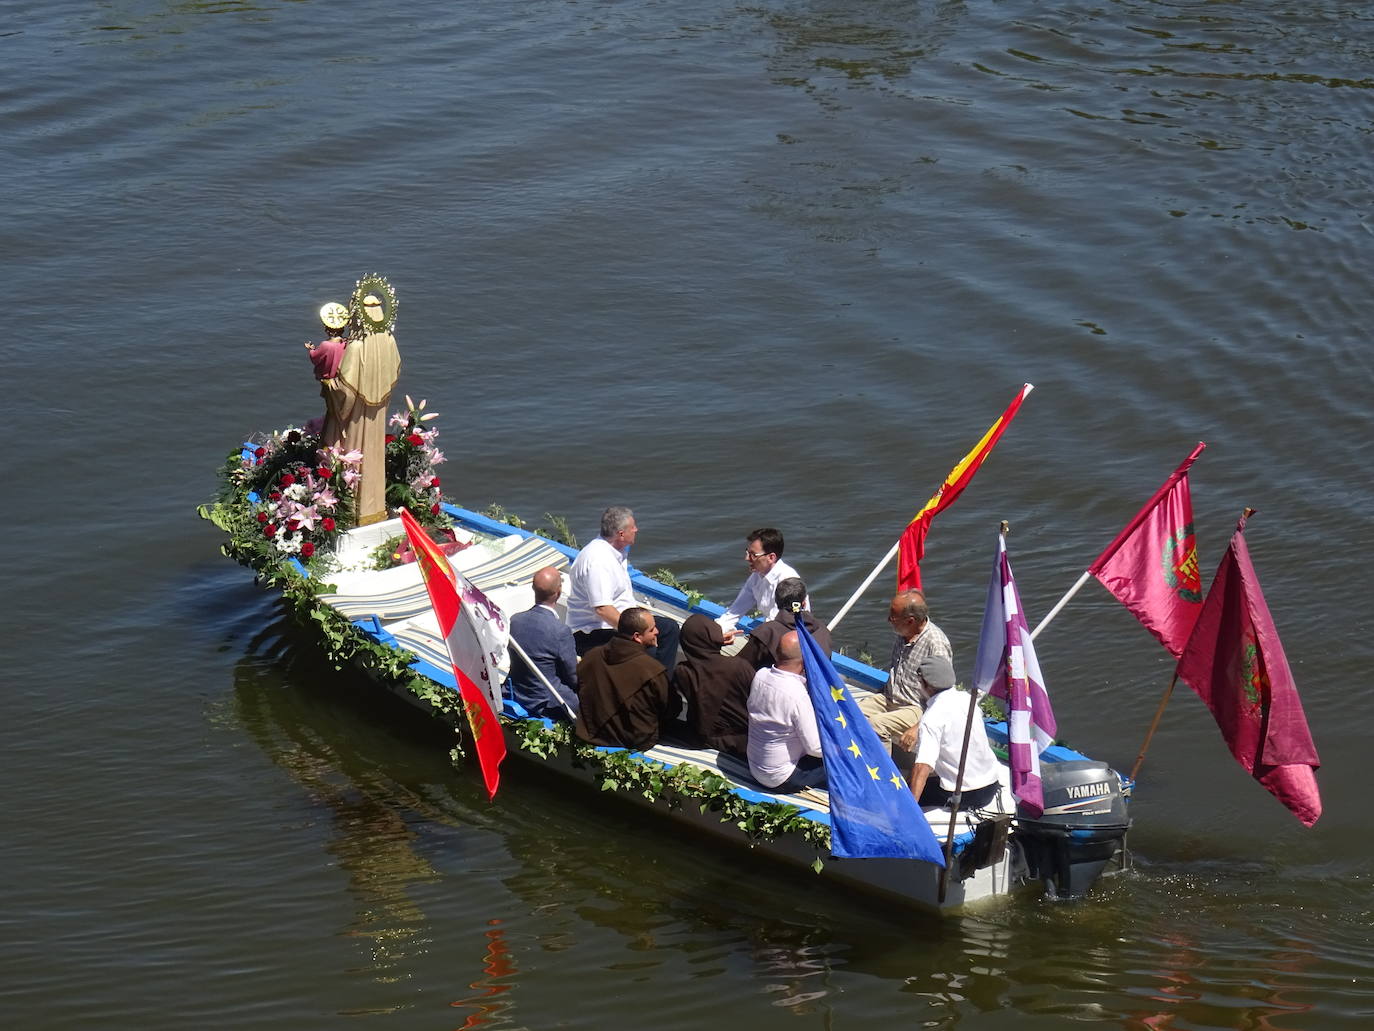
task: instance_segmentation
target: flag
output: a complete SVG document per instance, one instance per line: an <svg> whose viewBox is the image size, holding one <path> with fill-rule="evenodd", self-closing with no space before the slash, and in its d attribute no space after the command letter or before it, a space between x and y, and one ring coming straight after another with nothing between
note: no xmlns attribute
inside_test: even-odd
<svg viewBox="0 0 1374 1031"><path fill-rule="evenodd" d="M1024 808L1039 816L1044 808L1039 756L1053 741L1058 729L1013 575L1003 535L1000 533L988 590L973 680L977 690L1006 701L1008 712L1009 761L1013 793Z"/></svg>
<svg viewBox="0 0 1374 1031"><path fill-rule="evenodd" d="M1208 705L1235 759L1308 828L1321 816L1322 806L1314 771L1320 763L1282 645L1265 600L1242 533L1250 509L1239 521L1177 667L1177 673Z"/></svg>
<svg viewBox="0 0 1374 1031"><path fill-rule="evenodd" d="M444 555L406 508L401 510L401 519L426 585L441 634L447 645L463 707L473 734L475 750L489 797L494 797L499 781L499 765L506 753L504 738L497 714L500 708L501 661L507 629L503 613L453 568Z"/></svg>
<svg viewBox="0 0 1374 1031"><path fill-rule="evenodd" d="M1188 470L1206 445L1200 443L1088 569L1176 658L1180 656L1201 608L1202 591L1195 541Z"/></svg>
<svg viewBox="0 0 1374 1031"><path fill-rule="evenodd" d="M926 818L884 746L852 698L830 660L798 618L796 627L802 650L806 682L817 719L828 782L832 835L831 854L844 858L892 857L918 859L944 866L943 853Z"/></svg>
<svg viewBox="0 0 1374 1031"><path fill-rule="evenodd" d="M898 590L917 589L921 587L919 564L924 555L926 535L932 518L955 501L972 479L1032 389L1033 384L1024 384L1019 393L971 451L957 464L927 503L915 516L904 531L899 541L899 561Z"/></svg>

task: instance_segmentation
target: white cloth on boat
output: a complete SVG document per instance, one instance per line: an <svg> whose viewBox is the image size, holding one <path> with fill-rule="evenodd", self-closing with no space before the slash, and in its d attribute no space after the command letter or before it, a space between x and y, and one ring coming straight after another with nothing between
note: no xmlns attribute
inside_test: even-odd
<svg viewBox="0 0 1374 1031"><path fill-rule="evenodd" d="M968 721L969 695L963 690L947 689L936 693L927 705L919 726L914 763L930 766L946 791L954 791L957 776L965 726ZM961 790L967 792L988 786L999 779L1000 764L988 741L984 719L976 708L971 723L968 751Z"/></svg>
<svg viewBox="0 0 1374 1031"><path fill-rule="evenodd" d="M605 622L595 610L599 606L609 605L621 611L639 604L634 596L628 572L627 555L599 536L581 549L570 570L568 600L568 623L573 632L586 632L606 628L615 629L614 624Z"/></svg>
<svg viewBox="0 0 1374 1031"><path fill-rule="evenodd" d="M751 775L768 788L785 783L805 755L821 757L822 749L814 711L803 674L767 667L754 674L748 701L749 720L747 754Z"/></svg>
<svg viewBox="0 0 1374 1031"><path fill-rule="evenodd" d="M732 628L739 620L755 610L761 611L763 620L770 620L776 617L778 611L775 599L775 593L778 583L784 579L799 577L795 569L779 558L766 574L751 572L737 596L719 620L727 629ZM804 607L810 611L809 598Z"/></svg>

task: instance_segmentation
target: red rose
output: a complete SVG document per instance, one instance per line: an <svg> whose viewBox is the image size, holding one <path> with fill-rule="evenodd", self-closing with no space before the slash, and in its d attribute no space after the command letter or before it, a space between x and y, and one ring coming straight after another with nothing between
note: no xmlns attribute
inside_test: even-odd
<svg viewBox="0 0 1374 1031"><path fill-rule="evenodd" d="M302 439L299 431L293 430L287 434L285 439L289 443L297 443Z"/></svg>
<svg viewBox="0 0 1374 1031"><path fill-rule="evenodd" d="M301 547L300 553L303 558L308 558L313 555L315 548L314 543L307 541L302 544Z"/></svg>
<svg viewBox="0 0 1374 1031"><path fill-rule="evenodd" d="M385 443L388 444L393 443L396 439L393 434L387 434L385 437Z"/></svg>
<svg viewBox="0 0 1374 1031"><path fill-rule="evenodd" d="M332 478L333 472L329 467L321 466L316 469L316 473L322 478L327 479Z"/></svg>
<svg viewBox="0 0 1374 1031"><path fill-rule="evenodd" d="M288 519L285 525L288 532L293 532L298 529L299 525L298 521L294 519Z"/></svg>
<svg viewBox="0 0 1374 1031"><path fill-rule="evenodd" d="M269 496L269 499L273 501L280 501L282 497L282 493L273 491Z"/></svg>
<svg viewBox="0 0 1374 1031"><path fill-rule="evenodd" d="M331 517L324 517L322 521L322 529L326 532L332 532L335 530L336 524L335 520Z"/></svg>
<svg viewBox="0 0 1374 1031"><path fill-rule="evenodd" d="M271 539L275 534L278 528L273 524L269 523L263 527L264 536Z"/></svg>
<svg viewBox="0 0 1374 1031"><path fill-rule="evenodd" d="M433 515L439 515L441 511L441 506L437 503L431 505L431 511Z"/></svg>
<svg viewBox="0 0 1374 1031"><path fill-rule="evenodd" d="M259 512L257 515L257 519L259 523L263 523L265 524L268 520L268 514L265 512Z"/></svg>
<svg viewBox="0 0 1374 1031"><path fill-rule="evenodd" d="M254 466L260 466L264 463L264 459L260 457L254 459Z"/></svg>
<svg viewBox="0 0 1374 1031"><path fill-rule="evenodd" d="M295 484L296 480L295 476L289 472L282 475L279 482L282 487L289 487Z"/></svg>
<svg viewBox="0 0 1374 1031"><path fill-rule="evenodd" d="M417 434L412 433L406 437L406 442L415 447L421 447L424 443L423 439Z"/></svg>
<svg viewBox="0 0 1374 1031"><path fill-rule="evenodd" d="M253 452L256 458L260 459L266 456L266 449L260 446L256 448Z"/></svg>
<svg viewBox="0 0 1374 1031"><path fill-rule="evenodd" d="M435 477L430 480L430 488L440 488L440 478Z"/></svg>

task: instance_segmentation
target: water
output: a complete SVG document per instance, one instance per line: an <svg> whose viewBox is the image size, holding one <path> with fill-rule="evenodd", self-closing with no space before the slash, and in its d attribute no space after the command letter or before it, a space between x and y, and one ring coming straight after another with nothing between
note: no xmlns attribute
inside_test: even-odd
<svg viewBox="0 0 1374 1031"><path fill-rule="evenodd" d="M0 31L4 220L8 614L4 716L5 876L0 1007L11 1027L677 1027L1058 1026L1081 1020L1129 1028L1359 1028L1374 1018L1371 864L1362 761L1374 724L1361 692L1374 656L1360 570L1374 539L1368 478L1370 197L1371 21L1358 7L1260 3L653 3L61 2L4 8ZM1233 763L1197 698L1179 690L1150 751L1134 808L1136 867L1075 907L1022 898L991 912L943 923L886 912L635 820L609 799L586 799L509 763L497 806L445 758L448 743L331 670L191 512L214 492L213 467L243 435L314 416L319 402L299 342L317 335L314 311L375 269L398 286L404 390L442 412L445 486L461 504L566 515L585 540L606 503L634 504L643 530L634 559L727 600L743 578L743 533L777 524L823 615L837 609L942 477L1025 381L1037 387L973 487L934 524L924 571L935 615L969 665L998 519L1012 521L1011 553L1031 616L1044 613L1199 438L1210 445L1192 472L1202 564L1208 580L1243 505L1259 509L1246 533L1322 753L1323 820L1307 832ZM1128 768L1170 673L1167 656L1103 590L1090 584L1040 640L1064 739ZM885 651L885 577L839 631L849 650Z"/></svg>

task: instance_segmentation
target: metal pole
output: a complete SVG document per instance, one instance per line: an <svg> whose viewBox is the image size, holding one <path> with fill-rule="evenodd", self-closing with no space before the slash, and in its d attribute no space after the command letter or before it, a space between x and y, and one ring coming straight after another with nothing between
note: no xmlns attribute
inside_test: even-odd
<svg viewBox="0 0 1374 1031"><path fill-rule="evenodd" d="M1030 635L1032 642L1066 604L1082 587L1090 578L1091 574L1085 571L1070 589L1043 618Z"/></svg>
<svg viewBox="0 0 1374 1031"><path fill-rule="evenodd" d="M900 537L898 542L894 543L891 549L882 559L835 616L826 624L832 632L846 614L898 553L900 541Z"/></svg>
<svg viewBox="0 0 1374 1031"><path fill-rule="evenodd" d="M529 667L555 700L563 707L570 717L575 720L576 716L571 708L543 673L513 637L508 639L509 646L525 663Z"/></svg>

